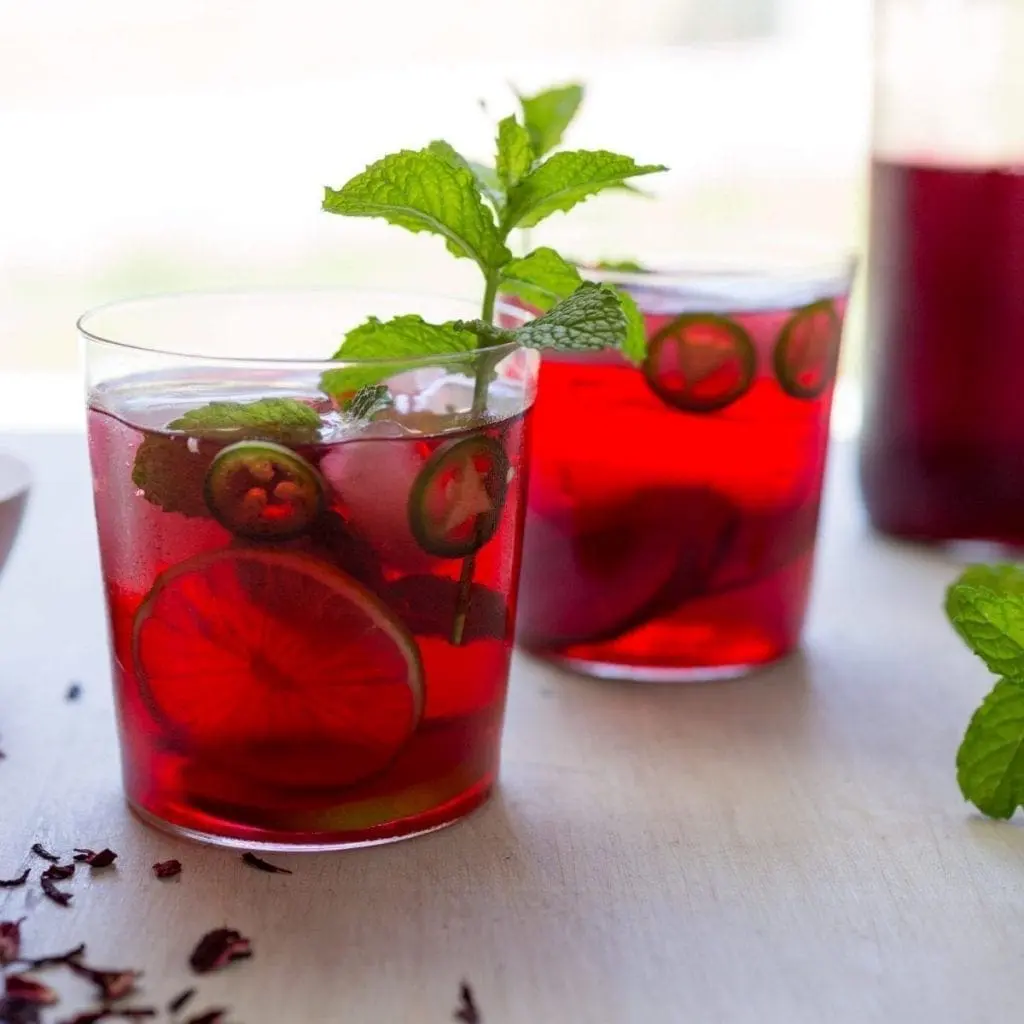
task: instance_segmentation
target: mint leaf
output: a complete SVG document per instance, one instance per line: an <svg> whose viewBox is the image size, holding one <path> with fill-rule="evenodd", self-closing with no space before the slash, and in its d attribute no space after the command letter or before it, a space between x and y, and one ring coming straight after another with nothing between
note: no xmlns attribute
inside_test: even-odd
<svg viewBox="0 0 1024 1024"><path fill-rule="evenodd" d="M609 348L621 348L625 342L627 333L627 321L617 292L609 286L586 281L568 298L554 306L548 313L518 328L514 333L515 339L522 345L528 348L591 351Z"/></svg>
<svg viewBox="0 0 1024 1024"><path fill-rule="evenodd" d="M190 449L187 437L148 433L136 451L132 472L132 481L148 502L166 511L196 518L210 516L204 497L204 483L207 472L219 447L215 445L200 445L197 450Z"/></svg>
<svg viewBox="0 0 1024 1024"><path fill-rule="evenodd" d="M267 398L247 403L216 401L188 411L168 424L169 429L180 431L193 437L222 438L227 435L241 439L259 439L295 443L309 442L316 439L321 425L319 414L306 403L291 398Z"/></svg>
<svg viewBox="0 0 1024 1024"><path fill-rule="evenodd" d="M632 296L621 289L617 289L627 324L627 331L625 340L622 347L623 354L632 362L638 364L643 362L647 354L647 339L644 318Z"/></svg>
<svg viewBox="0 0 1024 1024"><path fill-rule="evenodd" d="M518 184L530 171L534 158L529 133L512 115L500 121L498 128L496 169L498 177L507 190Z"/></svg>
<svg viewBox="0 0 1024 1024"><path fill-rule="evenodd" d="M343 411L355 419L364 420L370 420L378 413L390 408L394 403L389 388L384 384L373 384L362 387L349 399L342 406Z"/></svg>
<svg viewBox="0 0 1024 1024"><path fill-rule="evenodd" d="M605 151L598 150L561 152L554 155L524 178L509 194L503 221L505 227L532 227L554 212L567 211L580 202L597 193L628 178L660 172L666 169L663 165L638 165L632 158Z"/></svg>
<svg viewBox="0 0 1024 1024"><path fill-rule="evenodd" d="M188 411L168 424L168 429L182 432L178 435L148 434L137 450L132 471L132 479L147 501L167 511L194 517L204 517L209 514L204 497L203 486L207 470L222 445L208 442L250 439L270 440L293 444L310 443L318 439L321 422L318 413L307 404L291 398L267 398L247 403L225 401L212 403Z"/></svg>
<svg viewBox="0 0 1024 1024"><path fill-rule="evenodd" d="M1000 593L988 587L956 582L947 591L946 611L954 627L971 650L981 658L995 674L1010 676L1024 676L1024 594L1007 588ZM967 578L978 578L979 574L968 569ZM1011 586L1018 581L1013 576Z"/></svg>
<svg viewBox="0 0 1024 1024"><path fill-rule="evenodd" d="M582 283L582 279L576 267L564 259L553 249L541 246L524 257L512 260L502 269L501 290L506 293L516 295L532 306L546 312L557 302L570 296Z"/></svg>
<svg viewBox="0 0 1024 1024"><path fill-rule="evenodd" d="M964 570L954 585L966 585L987 588L997 593L1024 594L1024 568L1013 563L997 563L993 564L974 564Z"/></svg>
<svg viewBox="0 0 1024 1024"><path fill-rule="evenodd" d="M576 83L549 89L530 97L519 96L525 124L535 156L539 158L560 144L565 131L576 115L584 95L583 87Z"/></svg>
<svg viewBox="0 0 1024 1024"><path fill-rule="evenodd" d="M504 191L496 171L486 165L467 159L444 140L434 140L426 147L432 152L440 156L455 167L467 169L474 177L479 192L499 210L503 207L505 200Z"/></svg>
<svg viewBox="0 0 1024 1024"><path fill-rule="evenodd" d="M983 813L994 818L1008 819L1024 801L1024 687L1006 678L1000 680L973 716L957 755L957 779L963 795Z"/></svg>
<svg viewBox="0 0 1024 1024"><path fill-rule="evenodd" d="M361 362L327 371L321 376L321 389L336 399L366 386L375 384L429 360L431 355L448 356L454 353L469 352L476 347L476 340L473 334L452 323L437 325L425 322L419 315L403 315L385 322L373 317L349 332L333 358L337 360L356 360Z"/></svg>
<svg viewBox="0 0 1024 1024"><path fill-rule="evenodd" d="M328 212L350 216L379 217L414 232L427 231L444 237L450 252L457 256L472 259L486 271L500 266L512 257L499 236L492 214L484 204L474 175L467 167L459 166L435 147L417 151L403 151L387 156L371 165L339 189L326 188L322 208Z"/></svg>

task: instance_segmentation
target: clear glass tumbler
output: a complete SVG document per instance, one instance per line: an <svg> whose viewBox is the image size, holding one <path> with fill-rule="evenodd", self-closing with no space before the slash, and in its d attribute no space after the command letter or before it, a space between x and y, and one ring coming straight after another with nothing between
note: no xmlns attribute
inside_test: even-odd
<svg viewBox="0 0 1024 1024"><path fill-rule="evenodd" d="M536 355L513 347L391 363L327 362L343 334L372 314L382 318L415 311L434 321L475 315L474 306L440 298L357 291L173 296L125 302L86 313L78 325L86 346L89 387L89 436L127 799L137 815L161 828L213 843L287 849L330 849L398 839L448 825L483 802L495 782L512 641ZM321 391L321 375L341 366L387 379L392 403L360 418Z"/></svg>
<svg viewBox="0 0 1024 1024"><path fill-rule="evenodd" d="M641 366L617 354L545 354L541 367L525 541L519 640L531 652L592 675L658 681L724 678L780 658L797 645L804 618L813 559L832 398L852 263L844 262L809 272L589 273L630 293L643 313L647 351Z"/></svg>

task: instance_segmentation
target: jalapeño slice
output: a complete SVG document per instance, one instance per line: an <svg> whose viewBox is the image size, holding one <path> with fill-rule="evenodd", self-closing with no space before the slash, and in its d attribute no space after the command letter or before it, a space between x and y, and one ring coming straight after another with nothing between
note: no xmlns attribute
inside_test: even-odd
<svg viewBox="0 0 1024 1024"><path fill-rule="evenodd" d="M214 459L207 473L204 486L205 499L212 515L231 532L246 539L267 541L288 539L303 534L321 512L324 502L324 489L319 473L310 463L289 448L271 442L257 441L242 441L224 448Z"/></svg>
<svg viewBox="0 0 1024 1024"><path fill-rule="evenodd" d="M756 351L746 330L734 321L715 314L684 314L667 324L650 339L643 369L650 387L666 403L684 411L695 412L713 412L724 408L745 394L753 382L757 362Z"/></svg>
<svg viewBox="0 0 1024 1024"><path fill-rule="evenodd" d="M821 300L797 310L782 329L774 351L774 367L777 378L784 391L794 398L806 400L814 399L823 393L835 377L839 359L841 330L841 321L831 300Z"/></svg>
<svg viewBox="0 0 1024 1024"><path fill-rule="evenodd" d="M438 557L449 558L465 557L479 550L497 530L508 484L509 461L502 447L497 441L481 434L445 442L436 449L420 471L411 490L408 507L409 524L416 541L427 552Z"/></svg>

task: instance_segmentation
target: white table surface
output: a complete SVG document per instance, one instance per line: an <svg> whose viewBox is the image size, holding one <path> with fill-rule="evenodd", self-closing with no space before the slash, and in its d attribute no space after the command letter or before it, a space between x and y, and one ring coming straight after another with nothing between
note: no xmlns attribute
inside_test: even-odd
<svg viewBox="0 0 1024 1024"><path fill-rule="evenodd" d="M520 656L514 666L501 791L491 804L458 827L406 843L337 855L278 857L295 875L262 875L240 864L237 854L180 843L136 823L121 802L99 581L82 436L2 436L0 445L28 457L38 478L26 526L0 586L0 820L0 877L20 873L33 840L61 848L110 845L121 854L114 872L75 882L73 907L63 910L29 890L0 891L0 920L21 917L29 955L87 941L94 962L145 969L143 1001L161 1004L189 983L186 956L203 931L228 924L253 939L255 957L199 982L201 995L190 1009L230 1005L236 1024L343 1022L439 1024L452 1019L460 979L472 982L485 1024L745 1024L1008 1023L1024 1015L1024 833L1018 825L983 822L960 800L952 760L968 715L989 684L984 668L962 649L939 612L942 590L957 568L948 557L871 538L856 507L848 457L835 460L805 654L741 682L675 687L598 683L566 675ZM172 856L186 865L178 882L157 883L149 865ZM82 1004L87 987L59 982L68 999L49 1019L61 1020ZM85 685L79 703L63 701L70 680Z"/></svg>

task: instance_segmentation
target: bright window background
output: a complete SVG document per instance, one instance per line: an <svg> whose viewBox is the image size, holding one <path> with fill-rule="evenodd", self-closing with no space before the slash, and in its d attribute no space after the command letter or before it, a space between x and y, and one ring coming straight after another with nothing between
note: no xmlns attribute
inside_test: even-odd
<svg viewBox="0 0 1024 1024"><path fill-rule="evenodd" d="M571 78L587 82L587 103L570 143L614 148L673 168L657 185L658 202L602 196L546 228L545 237L581 255L638 256L657 251L739 253L795 243L834 252L861 245L868 104L868 0L519 0L515 7L486 0L378 0L374 3L177 0L174 4L131 0L0 0L0 428L64 427L82 420L75 317L90 305L149 292L203 287L376 282L405 288L477 289L470 267L447 258L439 241L371 222L338 219L318 212L321 185L338 184L389 149L418 146L440 135L479 158L491 153L490 122L510 109L509 81L525 92ZM848 338L859 338L857 305Z"/></svg>

